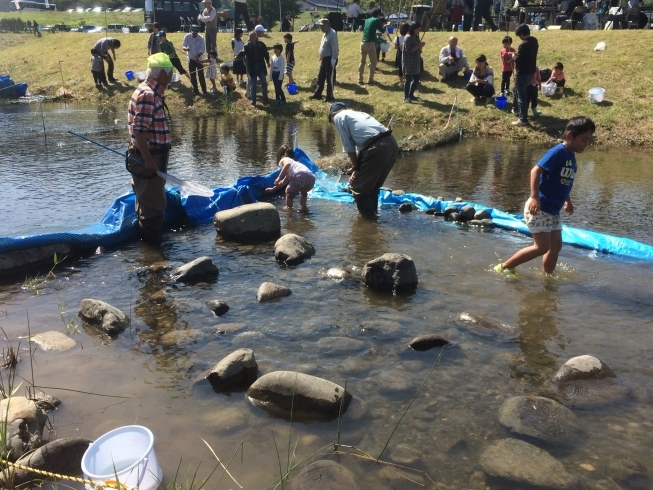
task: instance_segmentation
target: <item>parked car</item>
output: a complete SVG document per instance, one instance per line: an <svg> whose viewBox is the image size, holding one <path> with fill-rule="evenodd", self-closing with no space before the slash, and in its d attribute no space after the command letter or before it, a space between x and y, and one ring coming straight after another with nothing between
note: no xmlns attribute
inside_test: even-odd
<svg viewBox="0 0 653 490"><path fill-rule="evenodd" d="M49 25L44 25L46 26L40 26L40 30L43 32L54 32L54 27Z"/></svg>
<svg viewBox="0 0 653 490"><path fill-rule="evenodd" d="M141 33L152 33L151 28L148 28L145 24L139 28L138 32Z"/></svg>
<svg viewBox="0 0 653 490"><path fill-rule="evenodd" d="M130 7L126 7L121 11L125 13L127 12L131 12L132 8Z"/></svg>
<svg viewBox="0 0 653 490"><path fill-rule="evenodd" d="M143 11L143 8L137 8L135 9L134 9L130 12L139 12Z"/></svg>
<svg viewBox="0 0 653 490"><path fill-rule="evenodd" d="M79 7L75 9L75 12L78 13L83 13L84 11L84 9L80 7Z"/></svg>
<svg viewBox="0 0 653 490"><path fill-rule="evenodd" d="M53 27L53 31L70 32L71 30L71 26L64 24L58 24L54 26Z"/></svg>
<svg viewBox="0 0 653 490"><path fill-rule="evenodd" d="M98 26L93 29L88 31L87 32L92 34L105 32L107 31L106 27L102 26Z"/></svg>
<svg viewBox="0 0 653 490"><path fill-rule="evenodd" d="M87 33L93 30L97 29L97 26L91 25L83 25L78 28L77 32L80 32Z"/></svg>
<svg viewBox="0 0 653 490"><path fill-rule="evenodd" d="M105 10L107 13L112 12L113 9L112 8L108 8Z"/></svg>
<svg viewBox="0 0 653 490"><path fill-rule="evenodd" d="M130 25L132 26L126 26L129 30L130 33L139 33L140 31L140 26L134 25Z"/></svg>
<svg viewBox="0 0 653 490"><path fill-rule="evenodd" d="M67 13L71 13L75 12L75 9L74 9L70 8L72 9L67 9L66 11Z"/></svg>
<svg viewBox="0 0 653 490"><path fill-rule="evenodd" d="M107 27L107 32L122 32L122 28L125 26L122 24L108 24Z"/></svg>

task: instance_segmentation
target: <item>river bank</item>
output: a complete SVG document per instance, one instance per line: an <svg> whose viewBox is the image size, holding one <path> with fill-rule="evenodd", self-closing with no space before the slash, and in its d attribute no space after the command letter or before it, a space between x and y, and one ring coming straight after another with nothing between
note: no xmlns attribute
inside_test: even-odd
<svg viewBox="0 0 653 490"><path fill-rule="evenodd" d="M653 133L649 116L653 104L646 79L642 77L645 62L631 46L653 40L651 31L540 31L535 33L540 43L539 64L541 68L551 66L557 61L563 61L568 82L564 94L553 98L541 97L539 107L543 114L527 128L514 128L509 124L515 119L508 110L498 111L491 102L477 106L465 90L462 76L450 83L442 83L435 77L439 50L445 44L450 33L426 33L424 39L427 44L423 54L425 66L417 103L405 104L394 65L394 52L388 53L388 60L380 63L375 86L357 85L360 33L339 33L340 51L335 98L350 102L352 107L369 112L386 124L394 114L395 124L410 127L418 134L445 126L454 100L458 101L461 128L467 135L548 143L560 136L568 119L579 114L590 116L597 124L596 144L602 147L653 146ZM39 38L26 34L0 34L0 72L11 74L15 81L26 81L32 94L54 96L63 84L75 100L94 103L120 110L126 106L137 81L128 82L123 74L128 70L141 71L145 66L147 34L114 35L122 41L122 47L117 51L116 72L120 82L107 90L97 91L93 86L90 70L90 50L97 36L75 33L55 33ZM298 87L298 95L287 97L288 104L280 108L272 105L251 108L242 89L232 96L228 104L219 96L194 97L188 80L175 84L168 90L167 102L172 112L192 112L203 115L231 113L300 118L326 118L328 103L308 100L311 84L317 73L317 54L321 33L295 33L297 63L294 74ZM486 54L497 73L500 69L498 55L504 33L459 33L459 44L471 61L480 53ZM229 59L231 34L218 34L218 52L221 60ZM607 92L602 104L591 104L587 95L589 88L601 85ZM274 31L264 40L269 47L282 40L282 34ZM169 37L180 52L184 33L173 33ZM593 51L599 41L607 43L607 51Z"/></svg>

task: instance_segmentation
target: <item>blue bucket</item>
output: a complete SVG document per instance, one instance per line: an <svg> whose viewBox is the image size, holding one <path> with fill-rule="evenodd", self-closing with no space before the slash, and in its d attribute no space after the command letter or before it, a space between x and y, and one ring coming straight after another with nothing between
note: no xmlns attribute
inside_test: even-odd
<svg viewBox="0 0 653 490"><path fill-rule="evenodd" d="M297 93L297 87L295 83L290 83L286 85L287 90L290 95L296 95Z"/></svg>
<svg viewBox="0 0 653 490"><path fill-rule="evenodd" d="M463 76L465 80L469 80L471 76L472 72L471 70L469 71L463 72Z"/></svg>
<svg viewBox="0 0 653 490"><path fill-rule="evenodd" d="M126 79L130 81L134 79L134 72L130 70L125 72Z"/></svg>
<svg viewBox="0 0 653 490"><path fill-rule="evenodd" d="M389 26L388 28L387 26L387 31L390 35L391 34L394 32L394 27Z"/></svg>
<svg viewBox="0 0 653 490"><path fill-rule="evenodd" d="M498 109L502 110L506 108L508 98L505 96L502 95L495 97L495 105Z"/></svg>
<svg viewBox="0 0 653 490"><path fill-rule="evenodd" d="M463 30L463 26L464 28L463 24L459 24L458 27L458 32L462 32Z"/></svg>
<svg viewBox="0 0 653 490"><path fill-rule="evenodd" d="M19 97L23 97L26 95L28 86L25 82L14 85L14 87L15 91L18 96Z"/></svg>

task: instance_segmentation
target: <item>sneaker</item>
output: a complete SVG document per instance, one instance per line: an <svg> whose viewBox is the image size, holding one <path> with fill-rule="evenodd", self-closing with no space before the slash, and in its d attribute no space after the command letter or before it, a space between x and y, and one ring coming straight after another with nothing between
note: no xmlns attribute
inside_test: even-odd
<svg viewBox="0 0 653 490"><path fill-rule="evenodd" d="M406 103L412 103L412 100L409 98L405 98L404 101Z"/></svg>
<svg viewBox="0 0 653 490"><path fill-rule="evenodd" d="M256 104L252 102L251 101L250 105L252 108L256 108Z"/></svg>
<svg viewBox="0 0 653 490"><path fill-rule="evenodd" d="M541 111L540 111L536 109L532 109L532 113L534 117L540 116L541 115Z"/></svg>
<svg viewBox="0 0 653 490"><path fill-rule="evenodd" d="M529 122L525 122L521 120L517 120L512 122L511 125L515 126L519 126L521 127L530 125L527 123Z"/></svg>
<svg viewBox="0 0 653 490"><path fill-rule="evenodd" d="M319 95L313 94L313 95L309 97L309 99L314 100L322 100L322 97Z"/></svg>
<svg viewBox="0 0 653 490"><path fill-rule="evenodd" d="M508 274L509 275L516 275L515 270L513 269L505 268L501 263L496 266L493 269L495 272Z"/></svg>
<svg viewBox="0 0 653 490"><path fill-rule="evenodd" d="M417 96L411 95L410 98L412 101L416 101L420 99Z"/></svg>

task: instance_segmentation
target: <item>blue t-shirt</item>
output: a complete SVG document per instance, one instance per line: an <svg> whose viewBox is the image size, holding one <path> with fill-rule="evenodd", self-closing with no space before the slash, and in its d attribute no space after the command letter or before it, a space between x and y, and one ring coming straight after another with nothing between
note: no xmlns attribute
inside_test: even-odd
<svg viewBox="0 0 653 490"><path fill-rule="evenodd" d="M539 196L541 204L541 210L546 213L554 215L559 215L561 210L571 191L576 173L577 166L574 153L567 149L563 144L559 144L548 151L536 165L545 170L540 177L540 181Z"/></svg>

